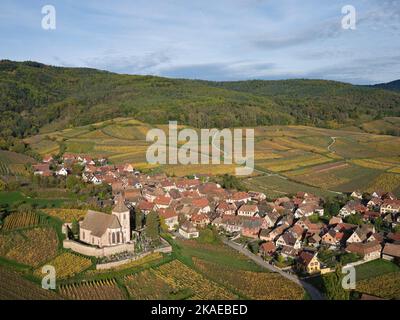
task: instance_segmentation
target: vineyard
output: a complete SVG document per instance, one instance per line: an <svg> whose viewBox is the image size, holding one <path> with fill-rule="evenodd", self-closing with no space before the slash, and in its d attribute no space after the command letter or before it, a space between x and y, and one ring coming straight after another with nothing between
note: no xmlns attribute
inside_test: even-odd
<svg viewBox="0 0 400 320"><path fill-rule="evenodd" d="M122 300L127 299L117 284L115 279L105 279L107 280L102 280L72 284L62 285L60 286L59 291L60 295L68 299L77 300Z"/></svg>
<svg viewBox="0 0 400 320"><path fill-rule="evenodd" d="M215 281L217 281L227 287L251 299L264 300L301 300L304 295L303 289L290 281L275 273L256 272L243 270L243 271L238 272L233 269L223 265L208 262L195 258L193 258L196 268Z"/></svg>
<svg viewBox="0 0 400 320"><path fill-rule="evenodd" d="M34 226L36 226L44 222L44 219L36 213L32 212L24 212L22 213L14 213L10 215L5 218L3 228L2 230L7 231Z"/></svg>
<svg viewBox="0 0 400 320"><path fill-rule="evenodd" d="M7 175L11 174L18 175L26 175L27 171L25 165L29 163L36 163L35 159L22 154L8 151L0 150L0 175Z"/></svg>
<svg viewBox="0 0 400 320"><path fill-rule="evenodd" d="M84 270L88 269L92 264L91 260L87 258L70 253L63 253L52 260L46 263L46 265L54 266L56 273L57 279L62 279L75 276L76 275ZM42 276L41 268L37 268L34 273L38 277Z"/></svg>
<svg viewBox="0 0 400 320"><path fill-rule="evenodd" d="M388 273L384 275L360 281L357 283L356 290L360 292L388 299L400 299L400 272L393 273Z"/></svg>
<svg viewBox="0 0 400 320"><path fill-rule="evenodd" d="M153 272L168 285L176 290L189 290L195 294L190 299L199 300L218 300L237 299L237 296L226 289L211 281L182 263L176 260L157 267Z"/></svg>
<svg viewBox="0 0 400 320"><path fill-rule="evenodd" d="M142 272L125 277L124 282L128 290L129 294L132 299L139 300L165 300L170 299L172 295L178 292L177 288L171 285L166 282L160 277L156 275L154 271L150 269Z"/></svg>
<svg viewBox="0 0 400 320"><path fill-rule="evenodd" d="M9 259L14 260L20 263L36 267L46 261L52 258L56 255L58 247L58 241L56 231L52 228L35 228L32 229L4 234L0 234L0 255Z"/></svg>
<svg viewBox="0 0 400 320"><path fill-rule="evenodd" d="M43 212L50 216L58 218L64 222L71 222L75 219L78 220L82 218L86 215L87 211L88 210L70 209L43 209Z"/></svg>
<svg viewBox="0 0 400 320"><path fill-rule="evenodd" d="M0 300L45 300L52 299L50 300L61 299L58 295L52 291L43 289L37 285L23 278L18 274L14 272L9 271L2 267L0 267Z"/></svg>
<svg viewBox="0 0 400 320"><path fill-rule="evenodd" d="M376 190L389 191L393 191L400 186L400 174L382 173L384 174L379 175L370 185L367 190L367 191L372 192Z"/></svg>

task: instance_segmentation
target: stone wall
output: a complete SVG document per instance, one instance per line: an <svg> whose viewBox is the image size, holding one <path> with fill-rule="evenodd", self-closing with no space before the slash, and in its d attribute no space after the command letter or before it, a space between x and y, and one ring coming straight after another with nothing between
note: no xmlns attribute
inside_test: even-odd
<svg viewBox="0 0 400 320"><path fill-rule="evenodd" d="M94 247L80 243L70 240L63 240L63 247L66 249L70 249L74 251L87 256L102 257L120 253L125 252L134 252L134 244L122 244L120 245L101 248Z"/></svg>

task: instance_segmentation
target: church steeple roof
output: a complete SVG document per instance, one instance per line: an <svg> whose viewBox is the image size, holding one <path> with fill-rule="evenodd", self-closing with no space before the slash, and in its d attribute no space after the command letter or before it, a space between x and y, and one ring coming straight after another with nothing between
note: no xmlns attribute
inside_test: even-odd
<svg viewBox="0 0 400 320"><path fill-rule="evenodd" d="M117 196L115 200L116 204L113 209L113 210L111 211L119 213L124 212L130 211L129 210L125 204L124 198L120 195L118 196Z"/></svg>

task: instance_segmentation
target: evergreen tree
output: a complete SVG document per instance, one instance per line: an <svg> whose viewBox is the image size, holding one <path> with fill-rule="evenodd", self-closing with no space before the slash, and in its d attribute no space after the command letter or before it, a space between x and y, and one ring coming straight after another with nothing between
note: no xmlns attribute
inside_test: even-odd
<svg viewBox="0 0 400 320"><path fill-rule="evenodd" d="M342 274L342 269L341 265L337 265L334 272L326 274L322 276L326 297L327 299L332 300L349 300L350 295L350 291L344 289L342 285L342 281L344 277L344 274Z"/></svg>
<svg viewBox="0 0 400 320"><path fill-rule="evenodd" d="M160 221L159 217L157 213L153 211L152 211L147 215L146 222L146 230L145 232L147 237L153 241L155 241L159 240L160 228Z"/></svg>
<svg viewBox="0 0 400 320"><path fill-rule="evenodd" d="M135 208L135 228L136 230L140 230L143 226L143 215L141 211L137 208Z"/></svg>
<svg viewBox="0 0 400 320"><path fill-rule="evenodd" d="M77 220L75 218L72 222L71 228L71 232L72 232L74 236L78 236L79 234L79 224Z"/></svg>

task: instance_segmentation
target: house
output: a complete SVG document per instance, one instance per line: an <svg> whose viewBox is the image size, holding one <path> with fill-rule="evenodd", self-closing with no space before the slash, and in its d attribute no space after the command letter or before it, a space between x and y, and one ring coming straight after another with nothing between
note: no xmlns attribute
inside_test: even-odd
<svg viewBox="0 0 400 320"><path fill-rule="evenodd" d="M219 217L213 220L212 225L216 226L217 228L222 229L229 233L241 232L242 228L242 222L238 216L230 215L224 215L221 217Z"/></svg>
<svg viewBox="0 0 400 320"><path fill-rule="evenodd" d="M68 170L64 167L60 169L61 170L56 171L56 175L59 176L67 176L69 174Z"/></svg>
<svg viewBox="0 0 400 320"><path fill-rule="evenodd" d="M199 233L198 231L192 223L188 221L187 221L183 223L179 229L179 234L185 238L188 239L198 238L199 237Z"/></svg>
<svg viewBox="0 0 400 320"><path fill-rule="evenodd" d="M40 164L32 165L33 171L34 171L34 175L47 176L51 176L52 174L50 167L48 163L43 163L45 164Z"/></svg>
<svg viewBox="0 0 400 320"><path fill-rule="evenodd" d="M367 208L371 210L380 210L380 207L383 202L380 198L371 198L371 200L369 200L367 204Z"/></svg>
<svg viewBox="0 0 400 320"><path fill-rule="evenodd" d="M210 221L209 217L205 214L204 213L200 213L198 214L192 215L190 220L196 228L197 227L203 227L207 226L210 222Z"/></svg>
<svg viewBox="0 0 400 320"><path fill-rule="evenodd" d="M273 228L277 222L280 218L280 216L278 212L269 212L271 213L267 213L264 218L266 221L269 228Z"/></svg>
<svg viewBox="0 0 400 320"><path fill-rule="evenodd" d="M383 214L392 213L396 213L400 212L400 200L397 200L385 199L380 208L380 213Z"/></svg>
<svg viewBox="0 0 400 320"><path fill-rule="evenodd" d="M381 245L376 241L370 241L372 242L360 243L351 243L347 245L346 250L346 251L351 253L355 253L363 257L363 260L368 261L378 259L380 258L382 249Z"/></svg>
<svg viewBox="0 0 400 320"><path fill-rule="evenodd" d="M313 247L316 248L318 248L320 245L322 239L318 234L314 234L310 236L307 239L308 244Z"/></svg>
<svg viewBox="0 0 400 320"><path fill-rule="evenodd" d="M232 203L228 203L224 201L221 201L216 208L216 213L219 215L225 215L223 214L230 215L234 215L237 209L236 205Z"/></svg>
<svg viewBox="0 0 400 320"><path fill-rule="evenodd" d="M255 218L257 217L252 218L242 217L245 219L241 219L242 221L242 227L241 232L242 236L247 237L258 239L260 231L264 225L264 220L261 218ZM242 218L239 215L238 218Z"/></svg>
<svg viewBox="0 0 400 320"><path fill-rule="evenodd" d="M330 230L322 236L321 241L322 244L327 245L331 247L336 247L340 246L341 242L342 239L344 235L342 232L336 231L333 229Z"/></svg>
<svg viewBox="0 0 400 320"><path fill-rule="evenodd" d="M255 201L260 202L266 199L266 195L264 193L252 191L249 191L248 194L250 195L251 199Z"/></svg>
<svg viewBox="0 0 400 320"><path fill-rule="evenodd" d="M293 247L295 249L300 249L301 247L301 242L290 232L286 232L280 236L276 242L276 246L280 247L287 246Z"/></svg>
<svg viewBox="0 0 400 320"><path fill-rule="evenodd" d="M363 198L363 194L359 191L354 191L351 193L351 197L355 199L359 199L362 200Z"/></svg>
<svg viewBox="0 0 400 320"><path fill-rule="evenodd" d="M400 259L400 244L398 244L386 243L382 252L382 257L383 259L391 261L395 259Z"/></svg>
<svg viewBox="0 0 400 320"><path fill-rule="evenodd" d="M208 199L206 198L198 198L192 200L192 205L195 207L199 208L201 213L207 213L211 211L210 205Z"/></svg>
<svg viewBox="0 0 400 320"><path fill-rule="evenodd" d="M50 163L55 159L51 156L53 155L49 155L45 156L42 160L43 163Z"/></svg>
<svg viewBox="0 0 400 320"><path fill-rule="evenodd" d="M178 215L175 210L168 208L166 209L160 209L158 212L159 215L163 220L169 231L175 230L179 223L178 219Z"/></svg>
<svg viewBox="0 0 400 320"><path fill-rule="evenodd" d="M314 214L316 209L316 205L311 203L312 204L301 204L296 210L294 216L295 218L299 218L306 217L310 216Z"/></svg>
<svg viewBox="0 0 400 320"><path fill-rule="evenodd" d="M360 201L356 200L351 200L342 208L340 210L338 216L342 218L344 218L348 216L353 215L359 212L360 213L362 213L366 211L367 209L366 207L362 205Z"/></svg>
<svg viewBox="0 0 400 320"><path fill-rule="evenodd" d="M330 219L328 224L330 225L328 226L334 226L338 224L343 223L343 222L342 218L334 216L335 217L333 217Z"/></svg>
<svg viewBox="0 0 400 320"><path fill-rule="evenodd" d="M232 203L246 203L250 201L251 201L251 196L246 192L234 192L229 198L228 196L227 202Z"/></svg>
<svg viewBox="0 0 400 320"><path fill-rule="evenodd" d="M391 242L396 243L400 243L400 233L390 233L387 235L387 239Z"/></svg>
<svg viewBox="0 0 400 320"><path fill-rule="evenodd" d="M114 214L109 214L88 210L88 211L83 221L80 222L80 234L79 239L83 242L100 247L114 246L120 244L128 242L131 239L126 237L126 233L119 220L118 215ZM128 219L128 214L127 215L126 219Z"/></svg>
<svg viewBox="0 0 400 320"><path fill-rule="evenodd" d="M142 213L146 215L151 212L154 208L154 204L150 202L144 200L140 200L137 206L137 207Z"/></svg>
<svg viewBox="0 0 400 320"><path fill-rule="evenodd" d="M320 272L320 262L317 257L317 253L313 253L306 251L302 251L299 255L297 262L297 269L302 271L308 274L312 274Z"/></svg>
<svg viewBox="0 0 400 320"><path fill-rule="evenodd" d="M280 254L283 258L288 259L295 259L298 255L298 250L290 246L283 246L280 252Z"/></svg>
<svg viewBox="0 0 400 320"><path fill-rule="evenodd" d="M265 257L266 256L271 256L276 252L276 248L274 243L271 241L269 241L261 244L259 250L260 254Z"/></svg>
<svg viewBox="0 0 400 320"><path fill-rule="evenodd" d="M257 205L248 205L244 204L239 208L237 212L239 216L243 216L252 217L258 212L258 208Z"/></svg>
<svg viewBox="0 0 400 320"><path fill-rule="evenodd" d="M159 209L168 208L170 206L172 199L168 197L164 196L159 196L155 198L154 202L155 206Z"/></svg>
<svg viewBox="0 0 400 320"><path fill-rule="evenodd" d="M346 242L347 244L352 243L356 243L365 242L368 238L369 236L375 232L375 228L372 226L366 225L362 225L355 230L347 240Z"/></svg>

